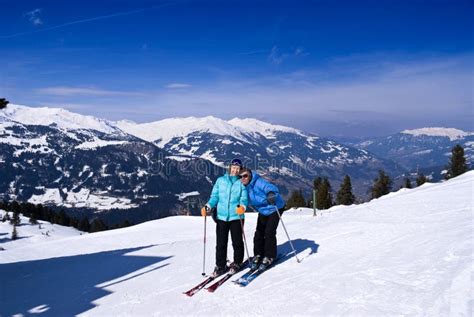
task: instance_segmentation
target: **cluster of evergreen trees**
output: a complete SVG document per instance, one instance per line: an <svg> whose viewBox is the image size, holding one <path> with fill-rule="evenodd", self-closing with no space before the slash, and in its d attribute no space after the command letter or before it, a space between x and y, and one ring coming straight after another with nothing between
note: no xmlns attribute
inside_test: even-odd
<svg viewBox="0 0 474 317"><path fill-rule="evenodd" d="M447 172L445 176L446 179L448 179L456 177L464 173L469 169L467 165L464 150L462 146L458 144L452 149L451 153L452 153L450 161L447 167Z"/></svg>
<svg viewBox="0 0 474 317"><path fill-rule="evenodd" d="M10 102L4 98L0 98L0 110L5 109Z"/></svg>
<svg viewBox="0 0 474 317"><path fill-rule="evenodd" d="M120 224L109 227L100 218L96 218L91 222L85 217L79 219L67 215L64 209L62 209L58 212L52 209L39 204L37 205L29 203L9 202L4 201L0 203L0 209L7 211L1 220L4 222L9 221L13 226L12 239L16 239L17 235L16 227L20 225L20 214L31 219L28 221L33 225L38 224L38 220L41 220L60 225L65 226L73 227L81 231L90 233L131 226L132 224L126 220ZM12 216L8 215L11 211Z"/></svg>
<svg viewBox="0 0 474 317"><path fill-rule="evenodd" d="M356 203L356 198L352 192L352 186L350 176L346 175L339 189L336 194L336 199L333 201L331 185L327 177L322 178L318 176L313 183L313 190L316 190L316 208L320 210L327 209L335 205L350 205ZM468 170L464 154L464 150L461 145L456 145L452 150L452 155L449 163L447 167L447 172L445 178L448 179L461 175ZM378 176L370 189L371 199L378 198L391 192L393 183L391 178L381 169ZM312 203L311 199L306 201L301 189L297 191L293 191L287 202L287 208L298 207L312 207ZM416 185L420 186L427 182L427 178L423 173L419 173L416 179ZM411 180L405 177L405 184L401 187L412 188Z"/></svg>
<svg viewBox="0 0 474 317"><path fill-rule="evenodd" d="M0 110L4 109L9 103L9 101L4 98L0 98Z"/></svg>

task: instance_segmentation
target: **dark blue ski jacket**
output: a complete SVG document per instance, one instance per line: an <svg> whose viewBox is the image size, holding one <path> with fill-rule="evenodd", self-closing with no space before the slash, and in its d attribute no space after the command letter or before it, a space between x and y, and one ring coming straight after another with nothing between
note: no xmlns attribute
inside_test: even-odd
<svg viewBox="0 0 474 317"><path fill-rule="evenodd" d="M250 183L246 186L248 191L249 199L249 205L253 206L261 215L267 216L275 212L276 212L275 205L270 205L267 200L268 193L273 192L275 195L276 206L279 210L285 206L285 202L281 196L279 192L278 187L261 177L256 172L252 172L252 179Z"/></svg>

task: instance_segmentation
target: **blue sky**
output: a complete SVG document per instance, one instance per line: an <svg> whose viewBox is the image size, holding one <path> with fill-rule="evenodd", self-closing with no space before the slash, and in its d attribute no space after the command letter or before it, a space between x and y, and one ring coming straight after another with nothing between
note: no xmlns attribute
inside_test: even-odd
<svg viewBox="0 0 474 317"><path fill-rule="evenodd" d="M0 0L0 94L15 103L36 106L60 106L79 113L90 114L113 120L126 119L143 122L178 116L256 117L270 122L284 124L325 135L345 135L354 136L383 135L404 129L428 126L447 126L473 131L472 76L473 20L474 6L472 1L200 1L18 1Z"/></svg>

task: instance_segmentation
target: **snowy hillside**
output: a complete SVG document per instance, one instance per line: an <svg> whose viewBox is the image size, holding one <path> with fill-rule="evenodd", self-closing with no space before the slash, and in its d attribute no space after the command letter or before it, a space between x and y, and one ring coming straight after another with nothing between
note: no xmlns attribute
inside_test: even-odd
<svg viewBox="0 0 474 317"><path fill-rule="evenodd" d="M20 215L21 224L17 228L17 234L18 238L15 240L11 240L11 236L13 227L9 222L0 222L0 247L6 250L15 249L31 246L33 247L39 244L71 237L75 237L86 233L76 230L75 228L62 226L44 221L38 220L38 224L34 225L29 223L29 218ZM0 220L5 215L6 211L0 209ZM13 213L9 212L10 217L12 217Z"/></svg>
<svg viewBox="0 0 474 317"><path fill-rule="evenodd" d="M295 315L318 316L335 315L380 316L395 315L472 316L474 295L472 290L473 250L473 201L474 171L440 184L427 184L412 190L405 189L365 204L345 207L335 207L314 218L310 209L284 212L283 218L302 262L298 264L293 256L287 255L273 268L259 277L245 289L228 282L212 294L204 290L190 298L181 293L201 281L203 219L199 217L173 217L152 221L129 228L80 236L1 252L0 265L2 303L0 315L43 313L54 316L68 316L76 314L87 316L111 316L230 315L247 316L251 315L280 316ZM213 265L215 238L215 226L208 220L208 254L206 271L210 272ZM246 232L250 250L256 221L256 214L247 214ZM279 252L288 253L290 248L281 225L278 230Z"/></svg>

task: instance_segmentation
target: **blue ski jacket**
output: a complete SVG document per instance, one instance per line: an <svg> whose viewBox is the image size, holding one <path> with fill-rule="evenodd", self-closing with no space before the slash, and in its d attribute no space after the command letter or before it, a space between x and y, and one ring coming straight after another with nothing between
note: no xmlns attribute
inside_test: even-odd
<svg viewBox="0 0 474 317"><path fill-rule="evenodd" d="M226 174L218 178L212 190L210 198L207 204L212 208L217 207L217 217L219 220L226 221L238 220L239 216L236 212L237 205L244 206L246 209L248 205L248 193L246 187L242 184L237 176L230 176L227 172ZM245 218L243 214L241 218Z"/></svg>
<svg viewBox="0 0 474 317"><path fill-rule="evenodd" d="M278 187L271 183L266 180L256 173L252 171L252 179L250 183L246 186L248 191L249 197L249 204L255 208L261 215L267 216L275 212L276 212L275 205L270 205L267 200L267 196L269 192L275 193L276 197L276 207L279 209L283 208L286 204L279 192Z"/></svg>

